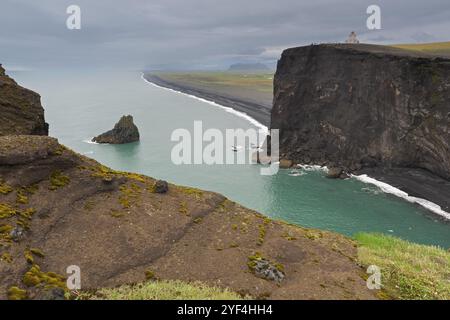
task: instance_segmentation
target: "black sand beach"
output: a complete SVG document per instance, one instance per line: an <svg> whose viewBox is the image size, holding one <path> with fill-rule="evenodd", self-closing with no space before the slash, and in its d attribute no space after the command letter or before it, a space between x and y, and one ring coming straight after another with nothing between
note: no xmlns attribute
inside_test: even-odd
<svg viewBox="0 0 450 320"><path fill-rule="evenodd" d="M236 110L247 114L265 126L269 127L270 124L271 100L264 103L256 103L255 99L247 98L249 99L237 98L227 94L214 92L210 90L196 88L192 86L188 86L184 84L176 83L165 80L158 76L147 73L143 75L146 80L160 86L168 88L188 94L211 101L215 102L221 105L232 108Z"/></svg>

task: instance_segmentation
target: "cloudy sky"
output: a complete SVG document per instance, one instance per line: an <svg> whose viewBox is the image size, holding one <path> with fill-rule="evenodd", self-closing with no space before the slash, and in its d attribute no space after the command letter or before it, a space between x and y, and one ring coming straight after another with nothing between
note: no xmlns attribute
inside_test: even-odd
<svg viewBox="0 0 450 320"><path fill-rule="evenodd" d="M352 30L356 31L363 42L384 44L388 43L450 41L450 0L444 0L313 0L104 0L0 0L0 62L11 68L21 69L75 67L104 67L134 69L152 68L201 69L220 69L231 63L248 61L274 63L284 48L314 43L343 41ZM373 4L380 5L382 12L382 30L370 31L366 28L367 7ZM66 26L67 7L74 4L81 8L81 30L68 30Z"/></svg>

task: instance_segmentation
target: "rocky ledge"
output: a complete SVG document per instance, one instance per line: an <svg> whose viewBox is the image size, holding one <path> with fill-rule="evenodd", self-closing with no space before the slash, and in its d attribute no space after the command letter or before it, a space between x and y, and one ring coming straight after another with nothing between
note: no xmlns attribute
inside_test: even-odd
<svg viewBox="0 0 450 320"><path fill-rule="evenodd" d="M132 115L122 116L118 123L116 123L113 129L98 136L93 138L92 141L98 143L105 144L122 144L134 142L139 141L140 137L139 132L137 126L134 124Z"/></svg>

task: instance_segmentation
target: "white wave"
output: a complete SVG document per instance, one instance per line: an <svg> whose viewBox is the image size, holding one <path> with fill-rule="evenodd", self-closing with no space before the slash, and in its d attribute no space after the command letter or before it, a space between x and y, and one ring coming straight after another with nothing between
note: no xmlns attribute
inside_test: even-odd
<svg viewBox="0 0 450 320"><path fill-rule="evenodd" d="M90 155L94 154L94 151L90 151L82 153L84 155Z"/></svg>
<svg viewBox="0 0 450 320"><path fill-rule="evenodd" d="M98 143L91 140L94 138L91 138L83 140L83 142L90 144L98 144Z"/></svg>
<svg viewBox="0 0 450 320"><path fill-rule="evenodd" d="M353 175L351 176L362 182L375 185L384 192L390 194L394 195L407 201L411 203L415 203L443 217L448 220L450 220L450 213L445 211L438 205L430 201L424 199L411 196L407 193L395 187L383 182L379 181L364 174L359 176Z"/></svg>
<svg viewBox="0 0 450 320"><path fill-rule="evenodd" d="M309 165L297 164L297 167L300 168L305 171L319 171L328 172L328 168L325 166L313 165Z"/></svg>
<svg viewBox="0 0 450 320"><path fill-rule="evenodd" d="M292 170L291 171L288 175L294 177L302 176L306 174L306 172L296 169Z"/></svg>
<svg viewBox="0 0 450 320"><path fill-rule="evenodd" d="M367 193L369 193L377 195L383 192L380 188L374 187L376 188L370 187L365 187L367 188L362 188L361 190Z"/></svg>
<svg viewBox="0 0 450 320"><path fill-rule="evenodd" d="M149 81L145 78L142 72L141 77L145 82L158 88L164 89L179 94L201 101L220 108L229 113L233 114L246 120L259 129L265 134L269 133L268 132L268 127L262 124L244 112L238 111L232 108L221 105L215 102L189 94L169 88L161 86Z"/></svg>

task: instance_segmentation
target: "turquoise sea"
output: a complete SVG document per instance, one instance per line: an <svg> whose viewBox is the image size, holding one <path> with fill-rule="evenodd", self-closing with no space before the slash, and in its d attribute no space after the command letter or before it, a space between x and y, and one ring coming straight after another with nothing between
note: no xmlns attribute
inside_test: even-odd
<svg viewBox="0 0 450 320"><path fill-rule="evenodd" d="M40 93L50 127L50 134L75 151L93 158L114 169L141 173L178 184L196 187L221 193L233 200L268 216L304 226L336 231L350 236L360 231L382 232L420 243L437 245L450 248L450 223L444 222L423 208L381 191L378 187L352 179L344 180L327 180L321 171L314 170L292 175L291 170L282 170L275 176L261 176L259 165L174 165L171 161L171 150L176 143L169 140L173 130L180 128L192 129L195 120L202 120L204 128L217 128L223 131L228 128L252 128L254 124L222 109L184 95L150 85L142 80L140 71L111 71L85 70L52 72L36 71L10 73L20 84ZM123 114L132 114L140 131L141 139L139 143L124 145L99 145L87 143L90 138L112 128Z"/></svg>

